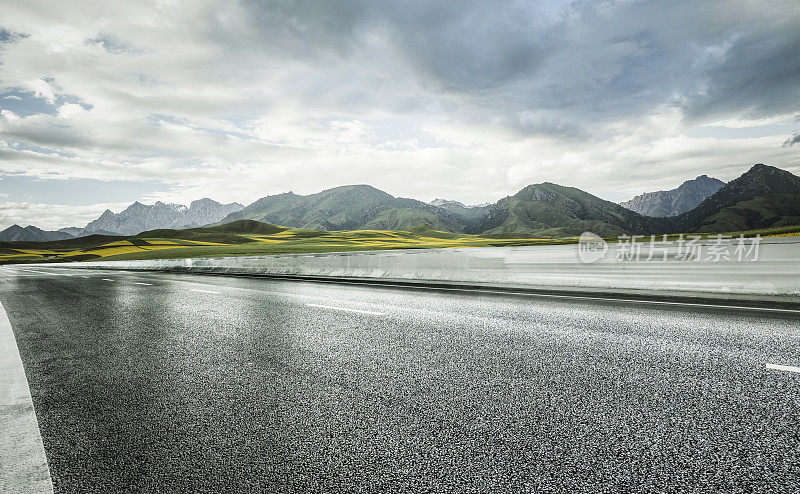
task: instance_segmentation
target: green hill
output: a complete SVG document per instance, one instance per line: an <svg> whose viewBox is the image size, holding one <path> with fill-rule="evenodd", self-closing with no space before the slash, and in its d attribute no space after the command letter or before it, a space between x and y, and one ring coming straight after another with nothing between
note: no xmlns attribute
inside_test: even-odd
<svg viewBox="0 0 800 494"><path fill-rule="evenodd" d="M489 208L488 212L480 219L469 226L466 232L487 235L510 234L525 234L533 236L560 237L579 235L585 231L590 231L602 236L614 236L629 233L645 233L661 224L661 219L644 217L621 206L601 199L576 188L562 186L550 183L529 185L516 194L505 198Z"/></svg>
<svg viewBox="0 0 800 494"><path fill-rule="evenodd" d="M410 230L422 224L439 231L460 232L489 236L518 237L530 236L556 238L580 235L583 231L590 231L602 236L691 232L730 232L800 224L800 178L780 169L758 164L741 177L729 183L692 210L679 216L664 218L647 217L578 189L550 183L530 185L490 206L475 208L467 208L453 201L436 200L434 205L411 199L397 198L368 185L343 186L304 196L289 192L260 199L238 212L230 214L220 224L246 219L317 231L376 230Z"/></svg>
<svg viewBox="0 0 800 494"><path fill-rule="evenodd" d="M25 249L82 249L110 243L115 241L124 240L126 236L92 235L87 236L62 240L46 241L24 241L0 242L0 247L4 248Z"/></svg>
<svg viewBox="0 0 800 494"><path fill-rule="evenodd" d="M128 238L129 241L148 238L189 240L197 242L210 242L230 244L239 244L253 241L245 235L269 235L285 231L286 228L267 223L250 220L240 220L229 223L215 226L186 229L160 229L147 231Z"/></svg>
<svg viewBox="0 0 800 494"><path fill-rule="evenodd" d="M367 185L349 185L326 190L318 193L304 196L290 192L261 198L240 211L231 214L217 224L222 224L242 219L248 219L291 227L324 231L371 229L401 230L422 224L427 224L438 230L461 231L462 225L460 219L448 211L413 199L396 198L385 192Z"/></svg>
<svg viewBox="0 0 800 494"><path fill-rule="evenodd" d="M673 218L668 227L673 232L727 232L795 225L800 224L800 178L791 173L778 168L761 164L756 164L742 176L730 182L691 211Z"/></svg>

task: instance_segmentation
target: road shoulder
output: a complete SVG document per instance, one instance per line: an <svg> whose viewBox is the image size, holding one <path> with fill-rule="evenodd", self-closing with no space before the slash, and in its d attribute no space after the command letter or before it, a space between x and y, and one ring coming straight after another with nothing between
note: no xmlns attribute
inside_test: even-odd
<svg viewBox="0 0 800 494"><path fill-rule="evenodd" d="M4 308L0 303L0 491L20 493L53 493L53 486L28 383L12 328Z"/></svg>

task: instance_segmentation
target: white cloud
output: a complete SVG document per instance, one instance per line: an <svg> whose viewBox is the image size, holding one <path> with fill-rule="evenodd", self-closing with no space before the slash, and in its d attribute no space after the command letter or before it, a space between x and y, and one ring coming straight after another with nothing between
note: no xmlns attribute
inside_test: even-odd
<svg viewBox="0 0 800 494"><path fill-rule="evenodd" d="M37 203L15 202L0 202L0 231L14 224L25 226L32 224L45 230L56 230L63 227L74 226L82 227L99 216L106 209L117 211L124 209L127 204L115 203L107 203L84 206L79 206Z"/></svg>
<svg viewBox="0 0 800 494"><path fill-rule="evenodd" d="M65 104L60 106L57 113L58 117L66 119L69 119L75 116L80 115L87 113L87 111L81 105L75 104Z"/></svg>
<svg viewBox="0 0 800 494"><path fill-rule="evenodd" d="M19 118L13 111L4 109L0 111L0 116L2 116L6 121L11 122L18 120Z"/></svg>
<svg viewBox="0 0 800 494"><path fill-rule="evenodd" d="M27 81L22 84L23 87L32 91L35 97L45 99L49 104L53 104L55 101L55 93L50 84L43 79L39 78L31 81Z"/></svg>
<svg viewBox="0 0 800 494"><path fill-rule="evenodd" d="M758 161L800 172L796 147L781 147L788 134L731 139L691 138L685 134L697 125L743 128L795 123L797 106L772 104L792 100L791 82L761 68L759 61L776 58L770 47L788 45L799 22L790 3L777 2L768 10L743 1L701 15L693 2L670 5L644 2L604 4L603 9L581 2L541 4L409 4L405 12L390 4L343 2L337 7L296 2L281 9L207 1L180 3L153 1L149 5L100 2L16 2L4 7L4 26L27 35L5 44L0 54L0 88L26 92L53 106L50 113L1 112L0 171L39 177L156 180L170 185L169 191L142 198L184 203L203 196L240 203L287 190L305 194L345 183L369 183L394 194L426 200L442 196L472 203L497 200L531 182L548 181L579 187L609 199L621 200L642 191L671 188L704 172L728 180ZM748 100L732 81L745 81L749 72L776 77L775 92L765 83L766 96ZM730 101L702 99L717 88L728 90ZM771 37L780 38L784 43L758 43Z"/></svg>

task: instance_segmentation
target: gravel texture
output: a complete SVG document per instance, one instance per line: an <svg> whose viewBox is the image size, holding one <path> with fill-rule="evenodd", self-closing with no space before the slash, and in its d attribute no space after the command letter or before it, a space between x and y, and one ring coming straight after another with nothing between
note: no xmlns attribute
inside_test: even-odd
<svg viewBox="0 0 800 494"><path fill-rule="evenodd" d="M188 275L106 272L48 275L49 269L0 268L0 298L13 325L28 379L56 492L266 491L271 492L490 492L495 491L562 492L799 492L800 481L800 374L765 369L765 363L800 365L800 319L797 315L744 310L661 306L648 304ZM336 311L305 304L326 305L384 313L380 315Z"/></svg>

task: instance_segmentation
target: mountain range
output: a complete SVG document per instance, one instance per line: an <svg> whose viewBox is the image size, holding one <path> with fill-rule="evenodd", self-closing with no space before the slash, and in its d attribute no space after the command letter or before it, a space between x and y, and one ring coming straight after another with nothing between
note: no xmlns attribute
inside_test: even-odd
<svg viewBox="0 0 800 494"><path fill-rule="evenodd" d="M33 226L23 227L14 225L0 232L0 241L50 241L95 235L115 236L122 235L134 235L144 231L163 228L173 228L180 229L204 226L218 221L231 213L243 209L243 205L237 203L223 204L207 198L203 198L192 202L189 207L182 205L157 202L152 205L145 205L137 201L121 212L117 214L107 210L97 219L89 223L84 227L68 227L55 231L45 231Z"/></svg>
<svg viewBox="0 0 800 494"><path fill-rule="evenodd" d="M437 230L458 231L465 225L465 219L447 209L428 204L414 199L398 198L371 186L362 184L337 187L314 194L300 195L291 192L263 197L239 211L230 214L221 220L218 224L247 219L291 227L326 231L335 230L360 230L369 229L392 230L406 230L424 223Z"/></svg>
<svg viewBox="0 0 800 494"><path fill-rule="evenodd" d="M192 202L189 207L177 204L166 204L159 201L152 205L146 205L137 201L121 212L116 214L107 209L97 220L88 223L82 230L80 234L93 234L107 232L114 234L134 235L144 231L163 228L172 228L179 229L203 226L218 221L233 212L240 210L245 207L237 203L223 204L207 198L203 198Z"/></svg>
<svg viewBox="0 0 800 494"><path fill-rule="evenodd" d="M671 198L669 216L645 216L613 202L604 200L579 189L550 183L533 184L489 206L470 207L458 202L439 199L430 204L411 199L397 198L368 185L342 186L306 196L289 193L267 196L222 219L217 224L248 219L291 227L321 230L343 230L376 229L406 230L423 224L437 230L485 235L558 237L578 235L587 230L602 236L614 236L624 234L654 234L688 232L716 232L737 231L800 223L800 178L774 167L757 164L736 180L718 187L722 182L706 176L684 183ZM692 204L696 206L685 212L679 212Z"/></svg>
<svg viewBox="0 0 800 494"><path fill-rule="evenodd" d="M585 231L590 231L602 236L613 236L628 233L644 233L657 227L659 220L642 216L619 205L599 198L579 189L550 183L528 185L516 194L502 199L490 207L484 216L466 228L466 233L503 235L516 234L530 234L538 236L555 237L578 235Z"/></svg>
<svg viewBox="0 0 800 494"><path fill-rule="evenodd" d="M435 199L427 204L445 209L468 222L475 220L481 217L486 213L487 209L491 204L487 203L478 205L472 205L468 206L458 201L442 199Z"/></svg>
<svg viewBox="0 0 800 494"><path fill-rule="evenodd" d="M145 205L137 201L123 211L116 214L107 209L98 219L87 224L82 231L89 234L98 233L102 231L126 235L134 235L147 230L166 228L182 229L203 226L218 221L231 213L241 210L244 206L238 203L222 204L207 198L192 202L188 208L184 205L168 204L159 201L152 205Z"/></svg>
<svg viewBox="0 0 800 494"><path fill-rule="evenodd" d="M758 229L774 227L800 225L800 178L787 171L757 163L747 172L738 178L730 182L695 208L671 219L673 231L696 232L722 232Z"/></svg>
<svg viewBox="0 0 800 494"><path fill-rule="evenodd" d="M0 232L0 241L19 242L29 241L40 242L48 242L68 239L74 237L70 234L58 231L46 231L32 225L23 228L19 225L15 224Z"/></svg>
<svg viewBox="0 0 800 494"><path fill-rule="evenodd" d="M712 195L725 185L724 181L702 175L695 179L687 181L675 189L665 191L649 192L639 195L628 201L620 203L620 205L644 216L661 217L675 216L691 210L698 206L703 200Z"/></svg>
<svg viewBox="0 0 800 494"><path fill-rule="evenodd" d="M291 227L326 231L339 230L409 230L422 225L437 230L496 236L523 236L554 237L575 236L587 230L603 236L692 232L730 232L781 226L800 225L800 177L774 167L758 164L736 179L717 188L722 182L704 175L684 183L676 189L641 195L625 204L632 208L646 208L652 215L643 215L622 205L601 199L579 189L550 183L533 184L491 205L467 206L459 202L439 199L430 203L394 196L368 185L343 186L308 195L299 195L291 192L263 197L245 207L236 203L224 205L208 199L196 200L188 207L158 202L150 207L137 202L118 214L108 211L84 228L64 229L58 232L46 232L31 226L24 228L15 225L0 233L0 240L59 240L66 235L117 234L133 235L149 230L217 225L245 219ZM696 206L687 211L680 211L696 202Z"/></svg>

